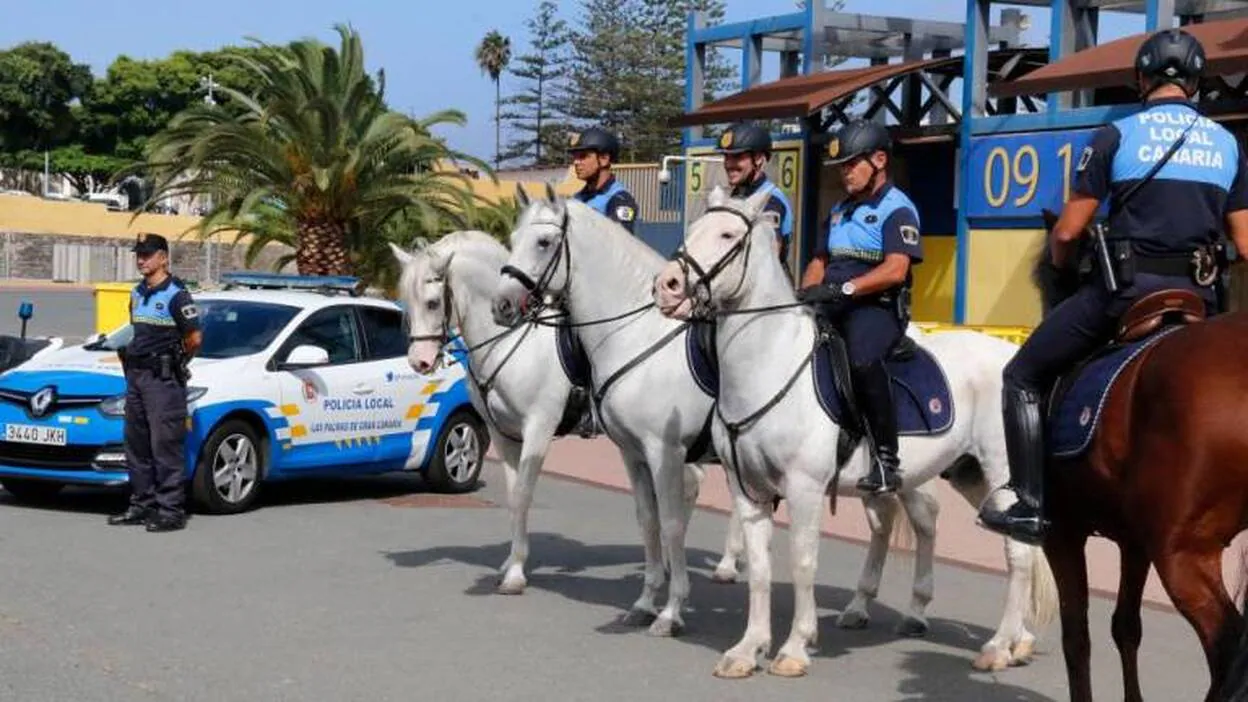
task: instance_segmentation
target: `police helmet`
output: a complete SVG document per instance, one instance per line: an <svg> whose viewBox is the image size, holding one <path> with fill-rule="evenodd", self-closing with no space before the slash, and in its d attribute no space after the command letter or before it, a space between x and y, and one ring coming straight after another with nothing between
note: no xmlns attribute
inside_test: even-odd
<svg viewBox="0 0 1248 702"><path fill-rule="evenodd" d="M828 144L829 163L836 164L846 163L860 156L868 156L877 151L882 151L891 155L892 142L888 132L884 126L874 122L859 119L849 123L840 130Z"/></svg>
<svg viewBox="0 0 1248 702"><path fill-rule="evenodd" d="M591 127L573 135L568 150L569 154L584 151L594 151L609 155L613 163L618 159L620 146L617 138L606 130L596 127Z"/></svg>
<svg viewBox="0 0 1248 702"><path fill-rule="evenodd" d="M772 141L770 135L766 129L755 124L742 122L733 125L723 133L718 142L717 151L722 154L737 154L747 152L753 152L762 153L769 157L772 152Z"/></svg>
<svg viewBox="0 0 1248 702"><path fill-rule="evenodd" d="M1155 33L1144 42L1137 53L1135 64L1136 70L1146 79L1148 87L1147 92L1164 83L1172 83L1184 87L1200 78L1204 70L1206 62L1205 52L1199 41L1183 30L1172 28Z"/></svg>

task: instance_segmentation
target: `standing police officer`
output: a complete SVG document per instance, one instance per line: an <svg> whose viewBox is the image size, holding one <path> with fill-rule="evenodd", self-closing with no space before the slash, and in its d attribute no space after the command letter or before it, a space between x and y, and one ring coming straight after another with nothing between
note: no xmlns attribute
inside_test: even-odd
<svg viewBox="0 0 1248 702"><path fill-rule="evenodd" d="M851 366L851 378L875 450L873 468L856 485L863 492L883 494L900 488L897 428L890 379L883 359L904 334L909 318L908 304L912 264L922 261L918 211L906 194L892 184L888 174L892 143L884 126L858 119L843 127L827 147L831 163L838 165L848 198L834 206L827 221L827 236L804 273L799 300L818 304L822 316L833 323L845 340Z"/></svg>
<svg viewBox="0 0 1248 702"><path fill-rule="evenodd" d="M782 190L767 178L764 168L772 153L772 141L767 129L748 123L739 123L729 128L719 139L717 151L723 155L725 171L731 188L731 196L735 198L747 198L764 189L771 194L762 210L776 213L780 222L774 247L787 272L788 249L793 227L792 207Z"/></svg>
<svg viewBox="0 0 1248 702"><path fill-rule="evenodd" d="M612 165L619 157L619 143L615 136L600 128L592 127L573 136L568 150L572 157L574 171L578 179L584 181L585 185L574 197L587 204L633 233L637 212L637 202L622 184L617 181L611 171Z"/></svg>
<svg viewBox="0 0 1248 702"><path fill-rule="evenodd" d="M1225 225L1241 254L1248 250L1248 201L1244 156L1233 134L1200 114L1190 102L1206 63L1203 49L1197 40L1179 29L1154 33L1139 49L1135 63L1138 88L1145 103L1143 111L1100 128L1078 162L1074 187L1053 232L1051 247L1053 263L1059 269L1072 264L1073 249L1103 200L1110 199L1108 247L1116 263L1117 292L1094 276L1044 318L1004 370L1003 407L1011 478L1009 488L1018 498L1004 512L984 504L979 519L984 527L1034 545L1042 542L1047 523L1043 518L1042 492L1047 451L1044 443L1042 399L1058 376L1111 338L1118 320L1135 300L1161 289L1186 289L1202 295L1211 311L1217 306L1209 278L1217 279L1211 248L1220 240ZM1185 142L1149 181L1142 180L1190 125ZM1207 257L1204 271L1193 270L1194 256ZM1124 203L1123 192L1142 182L1137 191ZM1208 277L1203 284L1197 282L1198 273Z"/></svg>
<svg viewBox="0 0 1248 702"><path fill-rule="evenodd" d="M184 489L185 462L187 361L198 351L202 341L197 311L186 285L169 273L168 241L159 235L142 234L133 248L143 280L131 291L130 312L133 338L121 352L127 385L125 404L125 447L131 494L128 510L107 520L112 525L146 524L147 532L161 532L181 529L185 526Z"/></svg>

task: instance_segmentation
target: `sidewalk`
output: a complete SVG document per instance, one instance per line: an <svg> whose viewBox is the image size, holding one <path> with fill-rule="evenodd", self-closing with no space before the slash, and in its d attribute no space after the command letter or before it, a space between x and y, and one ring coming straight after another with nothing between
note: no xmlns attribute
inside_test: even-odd
<svg viewBox="0 0 1248 702"><path fill-rule="evenodd" d="M941 505L936 544L937 558L941 561L984 572L1004 573L1004 543L1000 537L975 525L975 510L943 480L939 480L937 494ZM618 449L605 438L586 440L574 437L566 437L553 442L544 467L545 472L597 486L631 493ZM1105 538L1090 538L1087 550L1089 584L1096 595L1115 598L1119 577L1118 548ZM822 527L823 535L857 543L868 543L870 535L861 501L853 497L839 496L835 517L825 511ZM698 506L725 514L731 510L731 498L722 468L708 468L699 493ZM1236 559L1248 543L1248 538L1242 533L1225 553L1224 567L1228 588L1234 595L1238 587ZM1168 611L1174 609L1154 571L1150 571L1144 597L1146 606ZM788 525L787 513L783 504L777 514L778 522Z"/></svg>

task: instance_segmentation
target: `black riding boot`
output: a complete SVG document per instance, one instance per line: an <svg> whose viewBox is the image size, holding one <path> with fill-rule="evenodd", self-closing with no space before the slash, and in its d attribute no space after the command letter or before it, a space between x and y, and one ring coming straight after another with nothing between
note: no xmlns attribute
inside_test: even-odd
<svg viewBox="0 0 1248 702"><path fill-rule="evenodd" d="M593 409L593 402L588 389L574 385L572 388L573 402L578 402L583 408L578 422L572 431L584 438L592 438L601 433Z"/></svg>
<svg viewBox="0 0 1248 702"><path fill-rule="evenodd" d="M896 410L892 399L891 384L885 365L882 360L854 370L853 381L856 393L862 405L862 413L875 450L871 469L857 484L858 489L869 493L882 494L895 491L901 487L901 481L897 471L899 466Z"/></svg>
<svg viewBox="0 0 1248 702"><path fill-rule="evenodd" d="M1043 497L1045 454L1040 396L1026 389L1006 387L1003 391L1004 426L1010 472L1010 484L1019 499L1003 512L992 509L987 503L980 509L979 520L981 525L990 530L1031 545L1040 545L1049 522L1043 518Z"/></svg>

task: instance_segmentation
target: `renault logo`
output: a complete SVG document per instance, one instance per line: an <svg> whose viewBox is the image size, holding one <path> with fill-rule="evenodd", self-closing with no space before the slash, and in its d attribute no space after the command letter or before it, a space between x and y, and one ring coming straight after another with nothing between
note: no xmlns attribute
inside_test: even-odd
<svg viewBox="0 0 1248 702"><path fill-rule="evenodd" d="M31 413L34 417L41 417L45 415L56 399L56 391L54 387L49 386L42 389L32 395L29 402Z"/></svg>

